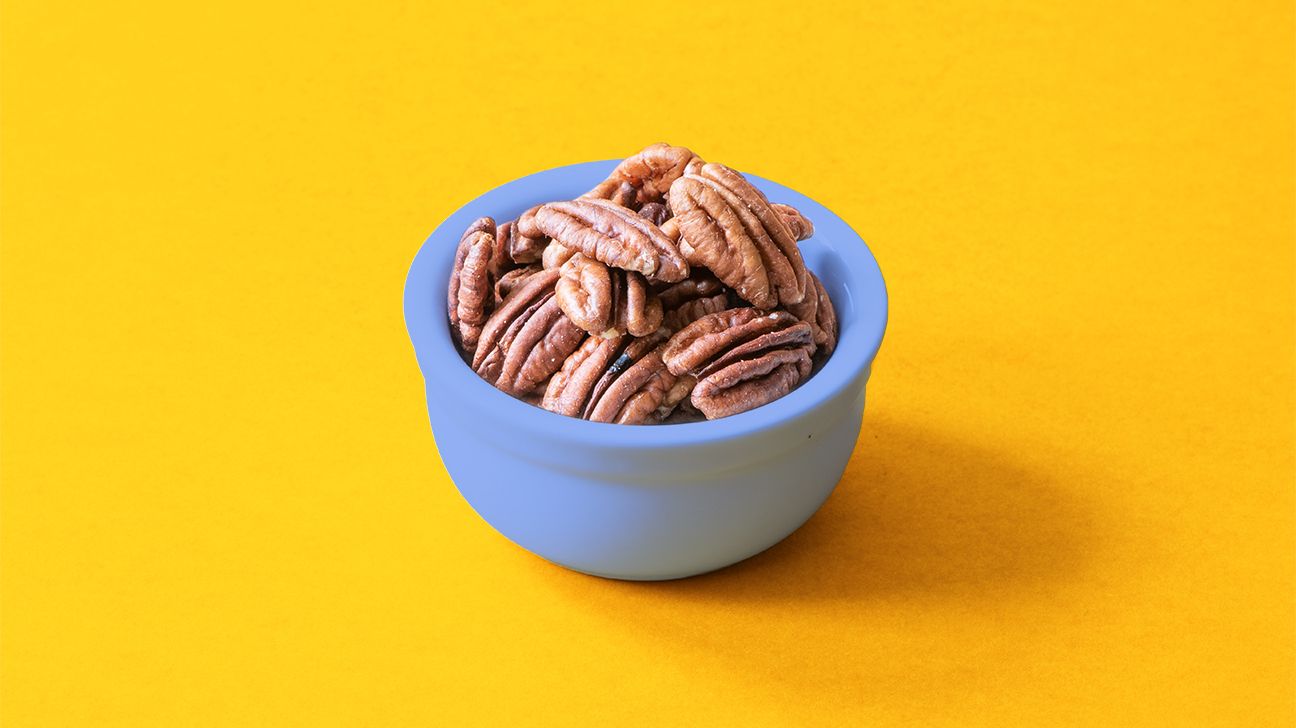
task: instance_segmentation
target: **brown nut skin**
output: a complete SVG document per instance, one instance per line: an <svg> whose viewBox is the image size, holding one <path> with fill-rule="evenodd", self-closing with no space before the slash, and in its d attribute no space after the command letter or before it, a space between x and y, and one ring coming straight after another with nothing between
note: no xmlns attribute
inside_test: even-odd
<svg viewBox="0 0 1296 728"><path fill-rule="evenodd" d="M655 202L645 204L638 212L638 214L659 227L673 216L667 205Z"/></svg>
<svg viewBox="0 0 1296 728"><path fill-rule="evenodd" d="M553 290L558 276L557 270L543 270L532 275L511 293L485 323L472 362L473 369L484 379L503 391L517 397L523 397L534 392L561 367L563 362L584 341L585 333L577 327L561 312Z"/></svg>
<svg viewBox="0 0 1296 728"><path fill-rule="evenodd" d="M783 220L797 241L804 240L814 235L814 224L798 210L790 205L778 203L770 203L771 207Z"/></svg>
<svg viewBox="0 0 1296 728"><path fill-rule="evenodd" d="M811 289L801 303L789 305L786 310L801 320L811 324L814 340L817 347L816 359L820 361L826 360L835 348L837 337L837 321L834 307L820 279L811 272L810 275Z"/></svg>
<svg viewBox="0 0 1296 728"><path fill-rule="evenodd" d="M755 408L783 396L794 388L810 374L812 357L815 348L811 326L784 311L765 313L753 308L739 308L707 315L690 324L671 338L661 354L670 372L679 376L689 374L697 378L690 401L711 420Z"/></svg>
<svg viewBox="0 0 1296 728"><path fill-rule="evenodd" d="M659 289L658 294L664 309L663 326L672 332L680 330L702 316L724 310L732 307L729 296L721 282L704 269L698 268L693 270L689 279Z"/></svg>
<svg viewBox="0 0 1296 728"><path fill-rule="evenodd" d="M670 309L689 301L718 294L724 292L724 285L710 273L704 269L699 268L693 270L689 278L679 282L658 287L657 292L665 308Z"/></svg>
<svg viewBox="0 0 1296 728"><path fill-rule="evenodd" d="M538 231L535 225L535 215L540 206L536 205L523 212L512 226L511 234L508 241L507 252L510 259L516 264L526 264L539 262L545 248L549 241L548 237Z"/></svg>
<svg viewBox="0 0 1296 728"><path fill-rule="evenodd" d="M581 253L576 253L560 269L561 276L556 285L556 293L559 305L570 320L583 330L595 336L610 338L626 333L641 338L654 332L662 325L663 313L661 302L641 274L608 267L602 263Z"/></svg>
<svg viewBox="0 0 1296 728"><path fill-rule="evenodd" d="M746 301L759 308L768 309L801 301L806 294L807 273L795 237L785 221L773 209L765 196L740 174L724 165L709 163L694 167L672 185L668 199L680 232L679 248L690 264L707 267Z"/></svg>
<svg viewBox="0 0 1296 728"><path fill-rule="evenodd" d="M590 191L584 197L614 200L618 204L636 210L646 204L663 200L674 181L679 178L690 163L702 161L689 149L656 142L619 163L606 180Z"/></svg>
<svg viewBox="0 0 1296 728"><path fill-rule="evenodd" d="M659 228L631 211L606 200L581 198L576 200L544 204L536 213L534 221L537 229L565 247L576 250L609 266L642 273L651 282L676 282L688 277L689 268L675 243L665 236Z"/></svg>
<svg viewBox="0 0 1296 728"><path fill-rule="evenodd" d="M812 367L810 349L804 348L777 349L752 358L740 360L698 381L691 395L691 402L709 419L718 419L750 410L778 399L790 392L809 376Z"/></svg>
<svg viewBox="0 0 1296 728"><path fill-rule="evenodd" d="M570 356L549 383L540 405L553 412L600 422L624 424L645 424L658 421L669 414L691 391L691 380L681 385L680 379L667 370L660 356L665 336L659 333L645 338L622 336L607 339L589 338Z"/></svg>
<svg viewBox="0 0 1296 728"><path fill-rule="evenodd" d="M681 330L701 317L731 308L729 297L723 293L700 298L684 302L664 313L662 326L673 332Z"/></svg>
<svg viewBox="0 0 1296 728"><path fill-rule="evenodd" d="M495 282L495 301L496 307L502 304L503 300L514 290L522 285L528 278L541 270L540 265L532 264L524 267L513 268L504 273Z"/></svg>
<svg viewBox="0 0 1296 728"><path fill-rule="evenodd" d="M555 241L551 241L546 247L542 255L542 264L544 268L559 268L577 252Z"/></svg>
<svg viewBox="0 0 1296 728"><path fill-rule="evenodd" d="M495 236L496 226L492 218L484 217L473 222L463 234L456 250L455 259L448 288L448 314L452 337L456 345L465 356L471 356L475 350L484 324L493 307L493 278L492 262L496 248Z"/></svg>

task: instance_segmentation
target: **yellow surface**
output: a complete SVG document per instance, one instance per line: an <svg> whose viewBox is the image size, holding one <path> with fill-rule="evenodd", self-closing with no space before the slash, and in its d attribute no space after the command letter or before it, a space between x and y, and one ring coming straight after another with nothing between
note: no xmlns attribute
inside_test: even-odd
<svg viewBox="0 0 1296 728"><path fill-rule="evenodd" d="M889 3L852 7L566 4L560 9L435 10L416 4L5 1L2 20L3 607L1 724L19 726L644 725L1291 725L1294 713L1294 200L1294 10L1290 3ZM836 210L869 240L888 278L893 307L859 446L840 489L805 529L765 555L713 576L657 586L614 583L566 573L520 551L483 525L452 489L436 456L399 304L407 265L428 232L464 201L526 172L623 154L661 138L794 187Z"/></svg>

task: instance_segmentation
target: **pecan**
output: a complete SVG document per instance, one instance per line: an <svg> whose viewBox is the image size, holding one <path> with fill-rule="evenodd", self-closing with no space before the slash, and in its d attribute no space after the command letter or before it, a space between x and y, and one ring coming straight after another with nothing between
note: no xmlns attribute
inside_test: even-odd
<svg viewBox="0 0 1296 728"><path fill-rule="evenodd" d="M561 276L556 285L556 293L559 305L571 321L590 334L607 339L625 333L635 336L645 336L657 330L661 325L663 316L661 302L640 273L607 267L603 263L577 252L560 268Z"/></svg>
<svg viewBox="0 0 1296 728"><path fill-rule="evenodd" d="M528 278L541 270L540 266L536 264L509 270L501 275L495 283L495 300L497 306L514 290L522 285Z"/></svg>
<svg viewBox="0 0 1296 728"><path fill-rule="evenodd" d="M562 366L563 361L578 347L586 335L564 315L558 305L554 291L558 270L544 270L530 276L507 296L503 303L484 324L472 363L474 370L484 379L503 391L516 396L524 396L533 392L547 379Z"/></svg>
<svg viewBox="0 0 1296 728"><path fill-rule="evenodd" d="M448 288L448 312L452 337L464 353L471 354L477 346L482 329L492 308L493 301L491 297L493 276L491 263L495 249L496 225L491 217L483 217L473 222L463 234L456 250L455 260Z"/></svg>
<svg viewBox="0 0 1296 728"><path fill-rule="evenodd" d="M558 268L574 255L575 251L555 241L551 241L546 247L542 255L542 263L544 268Z"/></svg>
<svg viewBox="0 0 1296 728"><path fill-rule="evenodd" d="M617 337L606 339L590 337L570 356L550 381L540 406L558 413L596 421L623 424L641 424L658 420L668 415L690 390L687 382L681 387L680 379L666 369L661 357L665 336L657 333L645 338Z"/></svg>
<svg viewBox="0 0 1296 728"><path fill-rule="evenodd" d="M523 212L513 225L507 248L508 254L512 261L521 264L539 262L549 239L535 227L535 215L540 206L538 205Z"/></svg>
<svg viewBox="0 0 1296 728"><path fill-rule="evenodd" d="M811 326L784 311L765 313L753 308L739 308L707 315L689 325L672 337L661 354L670 372L677 375L691 374L698 379L691 396L691 402L711 420L748 410L777 399L795 388L811 372L811 357L815 349Z"/></svg>
<svg viewBox="0 0 1296 728"><path fill-rule="evenodd" d="M725 293L715 295L687 301L664 313L662 325L672 331L679 331L703 316L726 310L731 308L729 298Z"/></svg>
<svg viewBox="0 0 1296 728"><path fill-rule="evenodd" d="M680 248L689 263L709 268L742 298L758 308L766 309L801 301L805 295L806 270L793 234L782 217L772 209L764 195L737 172L721 164L694 165L695 173L686 173L670 189L670 205L680 230Z"/></svg>
<svg viewBox="0 0 1296 728"><path fill-rule="evenodd" d="M811 325L814 341L817 347L816 356L822 360L830 356L835 347L837 336L837 322L834 307L820 279L811 272L810 277L811 286L802 302L788 306L787 310L801 320Z"/></svg>
<svg viewBox="0 0 1296 728"><path fill-rule="evenodd" d="M657 292L665 308L670 309L688 301L724 292L723 284L707 271L703 269L698 269L693 271L689 278L679 282L660 287Z"/></svg>
<svg viewBox="0 0 1296 728"><path fill-rule="evenodd" d="M515 267L516 265L509 255L509 248L514 234L515 222L510 221L498 225L495 234L495 241L490 264L491 271L496 280Z"/></svg>
<svg viewBox="0 0 1296 728"><path fill-rule="evenodd" d="M663 288L657 293L665 310L663 325L672 331L678 331L701 316L730 308L729 298L722 285L714 276L699 268L695 270L690 278Z"/></svg>
<svg viewBox="0 0 1296 728"><path fill-rule="evenodd" d="M627 209L605 200L581 198L577 200L544 204L535 214L534 222L538 230L566 247L577 250L610 266L641 273L653 282L677 282L688 276L689 268L676 245L656 226Z"/></svg>
<svg viewBox="0 0 1296 728"><path fill-rule="evenodd" d="M660 227L664 223L671 217L671 212L665 205L655 202L644 204L639 210L638 214L645 219Z"/></svg>
<svg viewBox="0 0 1296 728"><path fill-rule="evenodd" d="M771 207L783 220L797 241L804 240L814 235L814 224L798 210L790 205L778 203L770 203Z"/></svg>
<svg viewBox="0 0 1296 728"><path fill-rule="evenodd" d="M690 149L658 143L649 146L622 161L605 180L584 196L590 198L613 199L623 206L637 209L644 204L662 201L673 182L681 176L691 161L701 161ZM633 197L626 199L628 190L633 193Z"/></svg>

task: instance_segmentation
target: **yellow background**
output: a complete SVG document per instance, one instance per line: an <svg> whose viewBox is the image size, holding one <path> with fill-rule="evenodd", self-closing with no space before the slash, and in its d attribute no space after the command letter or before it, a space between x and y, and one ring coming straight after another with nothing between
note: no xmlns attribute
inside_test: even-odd
<svg viewBox="0 0 1296 728"><path fill-rule="evenodd" d="M531 724L934 725L1004 724L1283 725L1294 719L1294 282L1293 5L1281 2L919 4L563 5L441 10L418 4L5 1L2 19L3 616L1 721L6 726L114 726ZM572 162L621 156L661 139L797 188L837 211L868 239L890 283L893 317L876 367L861 442L838 492L803 530L763 556L707 578L657 585L613 583L564 572L520 551L482 524L450 486L434 449L399 303L408 262L431 229L467 199L525 173Z"/></svg>

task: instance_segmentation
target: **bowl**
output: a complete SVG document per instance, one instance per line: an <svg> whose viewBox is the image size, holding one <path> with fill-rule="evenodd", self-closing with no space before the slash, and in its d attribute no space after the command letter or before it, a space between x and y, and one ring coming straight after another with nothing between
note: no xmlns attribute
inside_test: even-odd
<svg viewBox="0 0 1296 728"><path fill-rule="evenodd" d="M878 264L859 235L823 205L776 183L745 175L773 201L793 205L815 223L816 235L800 243L807 266L820 277L835 305L840 328L838 347L821 370L788 395L756 409L722 419L687 424L636 426L596 423L551 413L502 393L478 377L456 352L448 328L446 291L457 243L466 226L481 215L507 221L538 202L577 197L605 178L617 162L613 160L565 166L533 174L494 189L462 207L432 233L411 263L404 294L405 320L425 382L427 406L436 446L453 483L474 510L507 539L555 564L596 576L633 580L673 579L715 570L750 557L781 541L811 517L835 488L856 445L865 403L865 388L887 321L887 295Z"/></svg>

